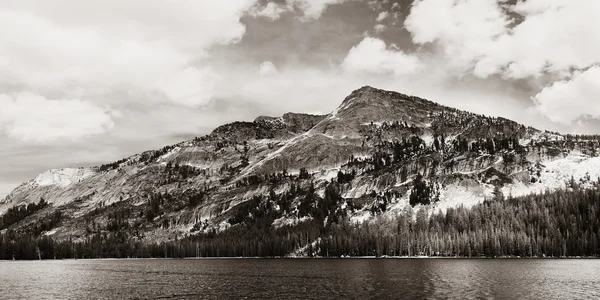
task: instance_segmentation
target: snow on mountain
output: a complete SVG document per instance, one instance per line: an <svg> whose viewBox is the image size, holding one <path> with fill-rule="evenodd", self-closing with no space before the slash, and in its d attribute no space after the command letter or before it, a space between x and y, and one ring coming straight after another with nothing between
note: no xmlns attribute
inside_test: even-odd
<svg viewBox="0 0 600 300"><path fill-rule="evenodd" d="M563 188L569 187L570 181L573 180L584 187L589 186L590 181L596 181L600 180L600 157L590 157L576 150L569 153L566 157L558 159L541 162L541 168L538 176L533 183L523 182L517 182L513 184L505 186L502 190L505 195L520 196L531 194L538 194L547 191L552 191Z"/></svg>

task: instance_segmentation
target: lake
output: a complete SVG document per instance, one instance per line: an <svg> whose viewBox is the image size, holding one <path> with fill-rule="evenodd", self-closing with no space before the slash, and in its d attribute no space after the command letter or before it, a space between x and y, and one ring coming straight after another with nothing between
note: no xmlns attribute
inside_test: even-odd
<svg viewBox="0 0 600 300"><path fill-rule="evenodd" d="M330 299L334 298L351 299L584 299L600 298L600 260L588 259L565 259L561 260L539 259L188 259L184 260L143 259L133 260L0 261L0 299L249 299Z"/></svg>

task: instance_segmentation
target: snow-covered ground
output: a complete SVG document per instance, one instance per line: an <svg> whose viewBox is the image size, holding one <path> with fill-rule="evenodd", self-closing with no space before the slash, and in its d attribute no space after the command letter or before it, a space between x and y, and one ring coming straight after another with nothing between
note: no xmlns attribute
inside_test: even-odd
<svg viewBox="0 0 600 300"><path fill-rule="evenodd" d="M372 216L370 212L366 210L362 210L355 213L355 214L350 217L350 222L353 223L362 223L370 219Z"/></svg>
<svg viewBox="0 0 600 300"><path fill-rule="evenodd" d="M295 225L302 222L310 220L312 218L306 216L301 218L293 217L288 217L284 216L274 220L273 225L275 228L279 228L283 226L290 225Z"/></svg>
<svg viewBox="0 0 600 300"><path fill-rule="evenodd" d="M424 141L425 145L429 146L433 145L434 141L434 137L430 134L429 133L422 135L421 138Z"/></svg>
<svg viewBox="0 0 600 300"><path fill-rule="evenodd" d="M547 190L553 191L561 188L565 188L567 183L573 178L577 183L581 183L585 188L591 183L588 181L597 181L600 176L600 157L595 157L591 158L578 151L572 151L567 157L550 161L542 162L543 167L541 171L540 178L534 183L518 183L504 187L503 192L506 196L511 195L516 197L535 193L537 194L542 193Z"/></svg>
<svg viewBox="0 0 600 300"><path fill-rule="evenodd" d="M319 171L319 172L315 174L315 181L318 182L323 180L325 181L329 181L332 179L336 178L340 170L339 166L338 168L333 168Z"/></svg>
<svg viewBox="0 0 600 300"><path fill-rule="evenodd" d="M416 205L413 209L413 217L416 217L416 212L422 209L427 209L429 213L446 212L448 208L454 208L459 206L470 207L482 202L487 197L491 197L493 189L492 185L468 187L457 185L450 185L440 189L439 201L429 205ZM410 207L409 200L410 191L400 198L392 200L383 216L388 217L393 217L404 212ZM364 209L353 214L350 218L352 223L361 223L374 217L368 210Z"/></svg>
<svg viewBox="0 0 600 300"><path fill-rule="evenodd" d="M440 190L440 201L432 205L433 211L438 212L446 212L448 208L454 208L459 206L470 207L482 202L487 197L491 197L493 189L493 186L482 186L468 187L456 185L450 185Z"/></svg>

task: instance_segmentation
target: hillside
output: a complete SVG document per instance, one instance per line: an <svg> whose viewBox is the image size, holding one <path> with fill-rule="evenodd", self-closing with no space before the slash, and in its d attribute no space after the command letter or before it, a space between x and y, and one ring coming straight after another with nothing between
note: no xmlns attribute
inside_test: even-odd
<svg viewBox="0 0 600 300"><path fill-rule="evenodd" d="M192 236L239 231L245 225L258 223L274 230L321 224L326 227L343 220L355 223L402 215L408 212L425 211L430 214L443 213L460 205L469 207L502 194L508 196L523 196L568 188L575 183L582 188L593 187L600 174L599 140L595 137L563 135L531 128L503 118L494 118L454 109L420 98L366 86L354 91L329 115L288 114L278 117L261 116L252 122L235 122L218 127L210 134L156 150L143 152L112 163L90 168L48 170L16 188L0 203L1 231L38 237L46 236L58 241L85 242L94 238L145 243L159 243ZM314 235L305 242L293 245L295 254L306 253Z"/></svg>

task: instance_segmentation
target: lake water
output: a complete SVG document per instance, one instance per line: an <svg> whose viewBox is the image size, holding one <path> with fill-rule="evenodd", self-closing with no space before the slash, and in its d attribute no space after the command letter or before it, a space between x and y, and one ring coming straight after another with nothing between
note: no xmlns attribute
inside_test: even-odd
<svg viewBox="0 0 600 300"><path fill-rule="evenodd" d="M76 260L54 261L12 261L0 262L0 299L245 299L335 299L526 299L589 299L600 298L600 260L584 259L579 260L489 259L250 259L218 259L160 260Z"/></svg>

